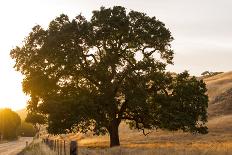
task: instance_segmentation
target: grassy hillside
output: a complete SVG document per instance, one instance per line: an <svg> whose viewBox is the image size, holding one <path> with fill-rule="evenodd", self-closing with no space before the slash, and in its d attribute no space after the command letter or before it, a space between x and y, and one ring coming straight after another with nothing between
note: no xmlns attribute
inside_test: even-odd
<svg viewBox="0 0 232 155"><path fill-rule="evenodd" d="M219 75L214 76L204 79L205 83L206 82L208 90L208 94L211 101L221 94L225 92L231 88L232 88L232 72L226 72L228 73L217 74Z"/></svg>
<svg viewBox="0 0 232 155"><path fill-rule="evenodd" d="M232 113L232 72L226 72L228 73L224 73L208 78L206 78L205 81L207 85L209 98L210 99L208 111L210 120L211 118L217 117L224 118L221 116L227 115L231 115Z"/></svg>

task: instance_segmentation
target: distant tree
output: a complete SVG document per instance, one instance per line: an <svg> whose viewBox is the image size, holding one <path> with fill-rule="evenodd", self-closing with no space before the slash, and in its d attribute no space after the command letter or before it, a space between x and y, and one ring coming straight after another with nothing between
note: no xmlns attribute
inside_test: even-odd
<svg viewBox="0 0 232 155"><path fill-rule="evenodd" d="M201 74L203 77L209 77L217 75L222 73L224 72L214 72L206 71Z"/></svg>
<svg viewBox="0 0 232 155"><path fill-rule="evenodd" d="M9 140L17 138L18 134L17 131L21 123L21 120L18 114L10 109L6 109L8 108L4 109L1 109L0 112L0 132L2 135L4 140L5 139L9 139Z"/></svg>
<svg viewBox="0 0 232 155"><path fill-rule="evenodd" d="M203 76L207 76L211 74L209 71L204 71L204 72L200 74Z"/></svg>
<svg viewBox="0 0 232 155"><path fill-rule="evenodd" d="M46 124L46 117L44 115L33 112L29 112L26 117L25 120L25 122L30 123L33 125L36 131L37 134L40 130L41 126L42 125Z"/></svg>
<svg viewBox="0 0 232 155"><path fill-rule="evenodd" d="M21 125L18 130L18 134L23 137L34 137L36 133L36 129L34 127L31 123L23 122L22 121Z"/></svg>
<svg viewBox="0 0 232 155"><path fill-rule="evenodd" d="M173 39L170 32L163 23L154 17L150 17L143 13L131 11L127 14L125 8L118 6L111 8L102 8L94 12L90 21L88 21L81 15L70 21L67 15L61 15L51 22L47 30L43 29L40 25L34 27L32 31L26 39L22 47L17 47L11 51L11 57L16 61L15 68L24 75L23 85L23 89L25 93L29 94L31 98L28 107L31 111L38 112L48 115L48 129L49 133L57 134L71 132L82 132L93 131L96 135L109 133L110 137L110 146L115 146L120 145L118 131L119 124L124 120L132 127L141 130L145 133L145 129L166 129L174 131L181 130L188 132L203 133L207 133L207 127L204 125L207 120L207 112L208 98L206 94L206 87L203 81L199 81L194 77L190 77L187 72L175 75L165 71L168 64L172 64L173 54L170 43Z"/></svg>

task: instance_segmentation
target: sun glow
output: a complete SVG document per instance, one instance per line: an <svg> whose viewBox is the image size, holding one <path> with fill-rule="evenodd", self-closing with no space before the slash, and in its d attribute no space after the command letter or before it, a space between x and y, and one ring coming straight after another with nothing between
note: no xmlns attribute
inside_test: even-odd
<svg viewBox="0 0 232 155"><path fill-rule="evenodd" d="M48 1L44 0L10 0L6 1L0 1L0 16L1 20L0 29L0 108L8 107L14 110L25 108L27 101L30 98L23 93L21 83L23 79L22 75L14 70L13 66L14 62L10 57L10 50L17 46L21 44L24 39L35 25L39 24L46 27L49 22L57 16L62 13L71 14L71 12L76 13L74 10L73 0L61 1L63 0L52 0ZM78 12L82 11L75 6L75 10L79 10Z"/></svg>
<svg viewBox="0 0 232 155"><path fill-rule="evenodd" d="M12 110L17 110L25 108L26 102L28 98L22 91L21 85L22 77L19 73L17 73L13 70L12 66L9 65L8 62L6 62L2 61L2 55L0 55L1 59L0 66L1 73L0 78L0 108L7 107L14 109Z"/></svg>
<svg viewBox="0 0 232 155"><path fill-rule="evenodd" d="M0 15L1 19L0 32L0 108L8 107L14 109L12 110L17 110L25 108L28 97L22 91L21 83L23 78L21 74L15 71L13 67L14 63L9 54L11 49L20 44L25 37L30 31L35 24L37 19L35 14L33 14L33 7L32 3L28 0L17 1L15 0L11 0L7 1L0 1ZM36 7L36 5L33 6Z"/></svg>
<svg viewBox="0 0 232 155"><path fill-rule="evenodd" d="M14 70L13 66L14 62L10 57L10 50L17 46L21 44L24 39L29 33L34 26L38 24L46 27L49 22L61 13L65 13L71 15L76 15L78 11L80 14L81 10L72 4L76 1L70 0L65 1L59 0L52 0L48 1L44 0L9 0L7 1L0 1L0 16L1 20L0 29L0 108L8 107L14 110L25 108L27 101L30 98L23 93L21 83L23 79L22 75Z"/></svg>

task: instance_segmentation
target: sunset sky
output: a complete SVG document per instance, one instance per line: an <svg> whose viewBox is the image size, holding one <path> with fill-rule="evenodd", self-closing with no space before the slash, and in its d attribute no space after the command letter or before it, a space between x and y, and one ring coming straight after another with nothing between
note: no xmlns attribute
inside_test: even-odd
<svg viewBox="0 0 232 155"><path fill-rule="evenodd" d="M174 66L169 67L169 70L179 72L187 70L193 75L199 75L204 71L208 70L213 71L228 71L232 70L232 16L232 0L144 0L140 1L138 0L9 0L5 1L0 1L0 20L1 18L0 28L0 107L9 107L15 110L21 109L25 107L27 98L23 93L21 87L22 76L14 70L13 65L14 63L9 56L10 50L16 46L21 44L23 40L31 30L31 28L37 24L46 27L51 20L62 13L69 15L71 19L80 13L90 19L92 10L98 9L102 6L109 7L116 5L120 5L126 7L130 11L131 9L147 13L150 16L156 16L159 20L163 21L170 30L175 39L172 44L175 52Z"/></svg>

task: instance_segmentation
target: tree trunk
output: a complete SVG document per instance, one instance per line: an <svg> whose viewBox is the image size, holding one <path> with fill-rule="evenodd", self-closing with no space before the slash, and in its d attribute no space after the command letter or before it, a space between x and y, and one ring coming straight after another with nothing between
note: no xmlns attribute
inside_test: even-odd
<svg viewBox="0 0 232 155"><path fill-rule="evenodd" d="M119 135L118 129L119 127L119 123L115 122L114 122L112 123L111 123L109 131L110 137L110 147L120 146Z"/></svg>

